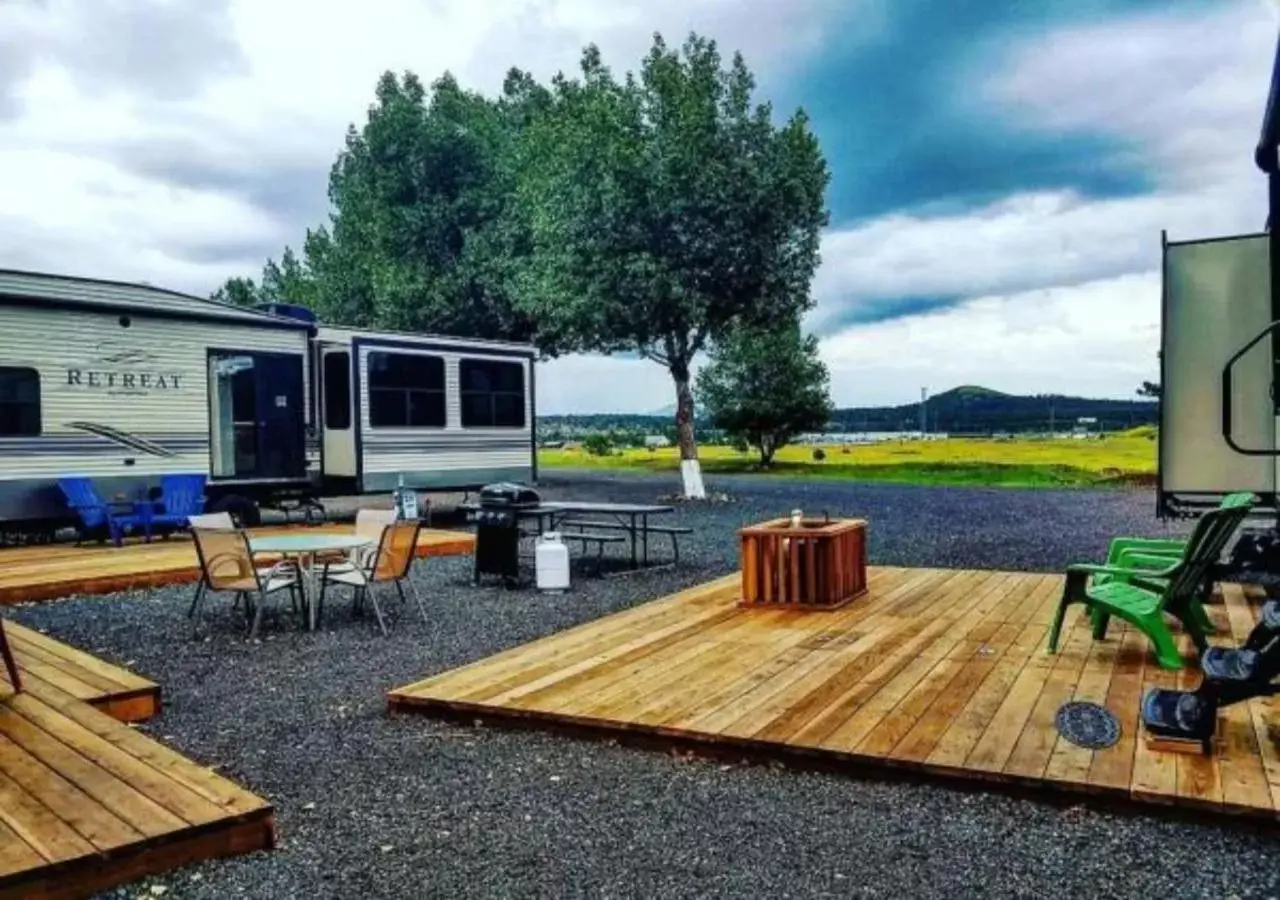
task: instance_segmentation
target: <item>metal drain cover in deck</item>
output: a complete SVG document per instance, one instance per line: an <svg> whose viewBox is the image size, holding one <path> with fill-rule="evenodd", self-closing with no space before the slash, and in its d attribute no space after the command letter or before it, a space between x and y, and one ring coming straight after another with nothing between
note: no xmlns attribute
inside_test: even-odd
<svg viewBox="0 0 1280 900"><path fill-rule="evenodd" d="M1093 702L1073 701L1061 706L1055 716L1055 726L1064 738L1079 746L1089 749L1104 749L1112 746L1118 741L1120 734L1120 724L1114 715L1104 707Z"/></svg>

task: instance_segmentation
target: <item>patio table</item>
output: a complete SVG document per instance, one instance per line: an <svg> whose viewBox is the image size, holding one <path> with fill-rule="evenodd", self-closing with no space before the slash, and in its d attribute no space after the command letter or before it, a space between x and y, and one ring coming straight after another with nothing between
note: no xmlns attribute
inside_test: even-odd
<svg viewBox="0 0 1280 900"><path fill-rule="evenodd" d="M250 553L278 555L296 560L301 576L300 581L307 610L308 630L315 630L317 610L315 576L315 559L317 555L338 552L347 552L373 544L373 539L353 534L289 534L249 537Z"/></svg>

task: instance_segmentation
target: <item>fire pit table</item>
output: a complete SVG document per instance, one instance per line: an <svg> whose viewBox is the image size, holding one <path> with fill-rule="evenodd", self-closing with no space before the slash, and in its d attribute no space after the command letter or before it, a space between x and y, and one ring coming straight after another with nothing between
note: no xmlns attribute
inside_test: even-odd
<svg viewBox="0 0 1280 900"><path fill-rule="evenodd" d="M741 607L822 610L839 609L867 591L866 557L866 521L862 519L802 519L797 526L787 517L740 528L742 581Z"/></svg>

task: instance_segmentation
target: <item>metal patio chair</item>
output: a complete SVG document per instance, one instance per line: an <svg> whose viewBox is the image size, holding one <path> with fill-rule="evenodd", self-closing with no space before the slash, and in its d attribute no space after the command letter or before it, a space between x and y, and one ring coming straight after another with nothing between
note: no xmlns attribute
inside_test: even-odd
<svg viewBox="0 0 1280 900"><path fill-rule="evenodd" d="M415 585L409 577L422 525L419 519L394 521L382 529L375 554L364 562L345 569L327 568L323 571L319 601L321 612L326 589L330 583L351 586L354 590L354 608L359 610L365 597L371 601L381 632L388 634L383 615L373 588L378 584L393 583L401 601L408 605L403 584L407 583L424 622L429 623L425 607Z"/></svg>
<svg viewBox="0 0 1280 900"><path fill-rule="evenodd" d="M197 528L227 530L231 531L235 530L235 524L229 512L216 512L189 516L187 520L187 527L193 530ZM202 565L200 575L188 614L188 619L194 616L204 591L208 589L208 582ZM238 608L239 598L237 596L234 608Z"/></svg>
<svg viewBox="0 0 1280 900"><path fill-rule="evenodd" d="M190 614L195 620L193 635L198 635L201 611L209 593L235 593L237 609L240 600L246 601L246 612L251 618L249 639L257 638L260 627L263 609L267 596L288 589L295 612L301 608L299 573L294 563L285 560L263 570L255 567L246 532L235 529L192 527L192 531L203 576Z"/></svg>
<svg viewBox="0 0 1280 900"><path fill-rule="evenodd" d="M372 543L368 546L357 548L347 553L339 553L319 558L318 562L327 565L327 571L332 575L359 569L368 569L376 553L385 528L396 521L396 511L392 509L359 509L356 514L354 533L358 536L368 538Z"/></svg>

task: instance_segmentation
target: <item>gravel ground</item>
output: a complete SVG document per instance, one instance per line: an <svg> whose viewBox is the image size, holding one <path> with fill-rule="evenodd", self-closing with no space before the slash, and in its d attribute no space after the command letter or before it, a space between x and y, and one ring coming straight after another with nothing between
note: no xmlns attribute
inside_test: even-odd
<svg viewBox="0 0 1280 900"><path fill-rule="evenodd" d="M1275 839L1241 831L1054 806L930 785L888 783L760 766L730 766L548 735L465 728L385 713L385 690L733 570L738 525L801 509L863 515L871 520L870 555L873 563L1059 570L1067 561L1097 556L1116 533L1162 533L1150 494L941 489L725 478L709 482L732 502L682 507L675 518L697 530L683 545L681 569L618 579L579 578L572 592L556 597L470 586L469 559L431 560L416 571L433 617L430 627L390 602L392 635L384 639L342 602L330 603L323 632L305 635L286 616L267 621L263 643L243 642L226 603L211 608L207 639L192 641L185 613L190 588L70 600L13 610L16 619L156 679L164 686L166 710L144 729L274 802L283 844L279 851L202 864L122 889L115 895L183 897L709 897L1094 896L1275 896L1280 878ZM678 487L669 477L554 474L543 483L545 497L653 501Z"/></svg>

